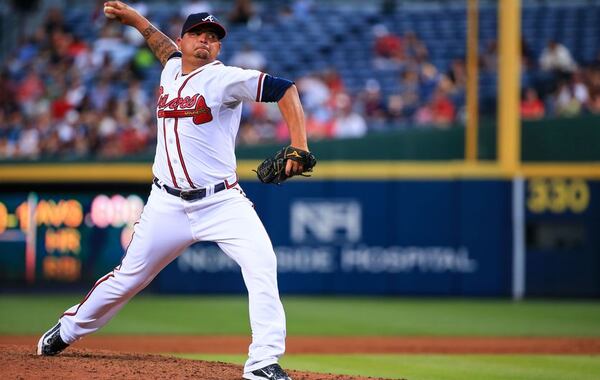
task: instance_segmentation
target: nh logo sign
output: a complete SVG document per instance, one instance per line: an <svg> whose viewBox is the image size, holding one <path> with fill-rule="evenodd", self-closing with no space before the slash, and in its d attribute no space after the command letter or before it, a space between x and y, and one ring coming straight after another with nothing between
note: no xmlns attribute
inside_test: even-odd
<svg viewBox="0 0 600 380"><path fill-rule="evenodd" d="M300 200L292 202L290 215L291 237L293 242L298 243L314 241L322 243L350 243L359 241L362 236L362 212L360 203L353 200L333 199L335 200Z"/></svg>

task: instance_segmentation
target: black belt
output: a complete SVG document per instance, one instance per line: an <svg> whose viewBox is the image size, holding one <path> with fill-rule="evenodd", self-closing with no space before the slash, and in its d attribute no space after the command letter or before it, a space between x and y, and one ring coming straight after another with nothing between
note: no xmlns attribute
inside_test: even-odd
<svg viewBox="0 0 600 380"><path fill-rule="evenodd" d="M188 190L180 190L172 188L166 185L161 185L156 177L154 177L153 182L158 188L163 188L170 194L179 197L184 200L189 201L198 200L206 197L207 188L204 188ZM226 189L227 187L224 181L214 186L214 193L216 193Z"/></svg>

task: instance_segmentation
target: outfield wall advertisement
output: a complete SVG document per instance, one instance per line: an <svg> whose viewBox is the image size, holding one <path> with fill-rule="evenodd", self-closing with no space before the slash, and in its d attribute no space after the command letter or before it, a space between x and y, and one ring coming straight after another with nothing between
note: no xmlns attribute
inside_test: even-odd
<svg viewBox="0 0 600 380"><path fill-rule="evenodd" d="M512 270L512 182L503 180L462 180L351 181L292 181L281 186L266 186L255 182L241 183L270 234L278 258L279 284L282 293L309 294L385 294L507 296L511 294ZM24 193L0 193L0 284L33 288L71 286L87 288L99 277L118 265L131 236L132 225L138 218L149 190L148 186L117 193L113 191L65 193L48 192ZM598 295L600 291L599 240L590 232L599 227L598 182L535 180L527 184L527 291L533 295ZM186 293L238 293L244 291L240 270L214 243L199 243L190 247L158 276L152 285L154 291ZM571 280L560 263L567 263L578 271ZM544 283L549 274L554 278L551 288Z"/></svg>
<svg viewBox="0 0 600 380"><path fill-rule="evenodd" d="M437 294L504 295L510 292L510 233L510 183L483 181L404 181L400 183L384 182L288 183L281 187L268 187L252 184L244 186L270 234L278 259L280 290L285 293L411 294ZM243 285L238 267L213 244L198 244L189 249L157 278L161 290L181 292L242 291Z"/></svg>

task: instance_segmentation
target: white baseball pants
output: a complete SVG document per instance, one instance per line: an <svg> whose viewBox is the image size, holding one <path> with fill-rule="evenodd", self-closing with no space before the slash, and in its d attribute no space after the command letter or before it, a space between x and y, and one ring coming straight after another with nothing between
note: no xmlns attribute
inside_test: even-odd
<svg viewBox="0 0 600 380"><path fill-rule="evenodd" d="M252 371L277 362L285 350L285 314L278 294L276 257L270 240L251 202L245 197L239 185L195 201L185 201L153 185L151 193L142 213L139 223L135 225L133 237L121 264L111 272L99 279L81 303L71 307L62 315L60 335L65 342L70 344L83 337L96 331L106 324L132 297L147 286L162 269L181 254L190 244L200 241L213 241L240 266L249 297L249 311L252 333L252 341L244 371Z"/></svg>

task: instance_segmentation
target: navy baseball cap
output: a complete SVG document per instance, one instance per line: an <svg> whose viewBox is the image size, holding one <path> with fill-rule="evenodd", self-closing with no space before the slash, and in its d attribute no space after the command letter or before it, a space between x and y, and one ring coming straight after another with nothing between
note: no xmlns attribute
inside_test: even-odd
<svg viewBox="0 0 600 380"><path fill-rule="evenodd" d="M187 32L198 27L206 25L211 27L215 32L220 40L226 36L226 32L225 28L221 25L216 17L206 12L201 12L203 13L198 13L189 15L186 20L182 28L181 35L182 37Z"/></svg>

